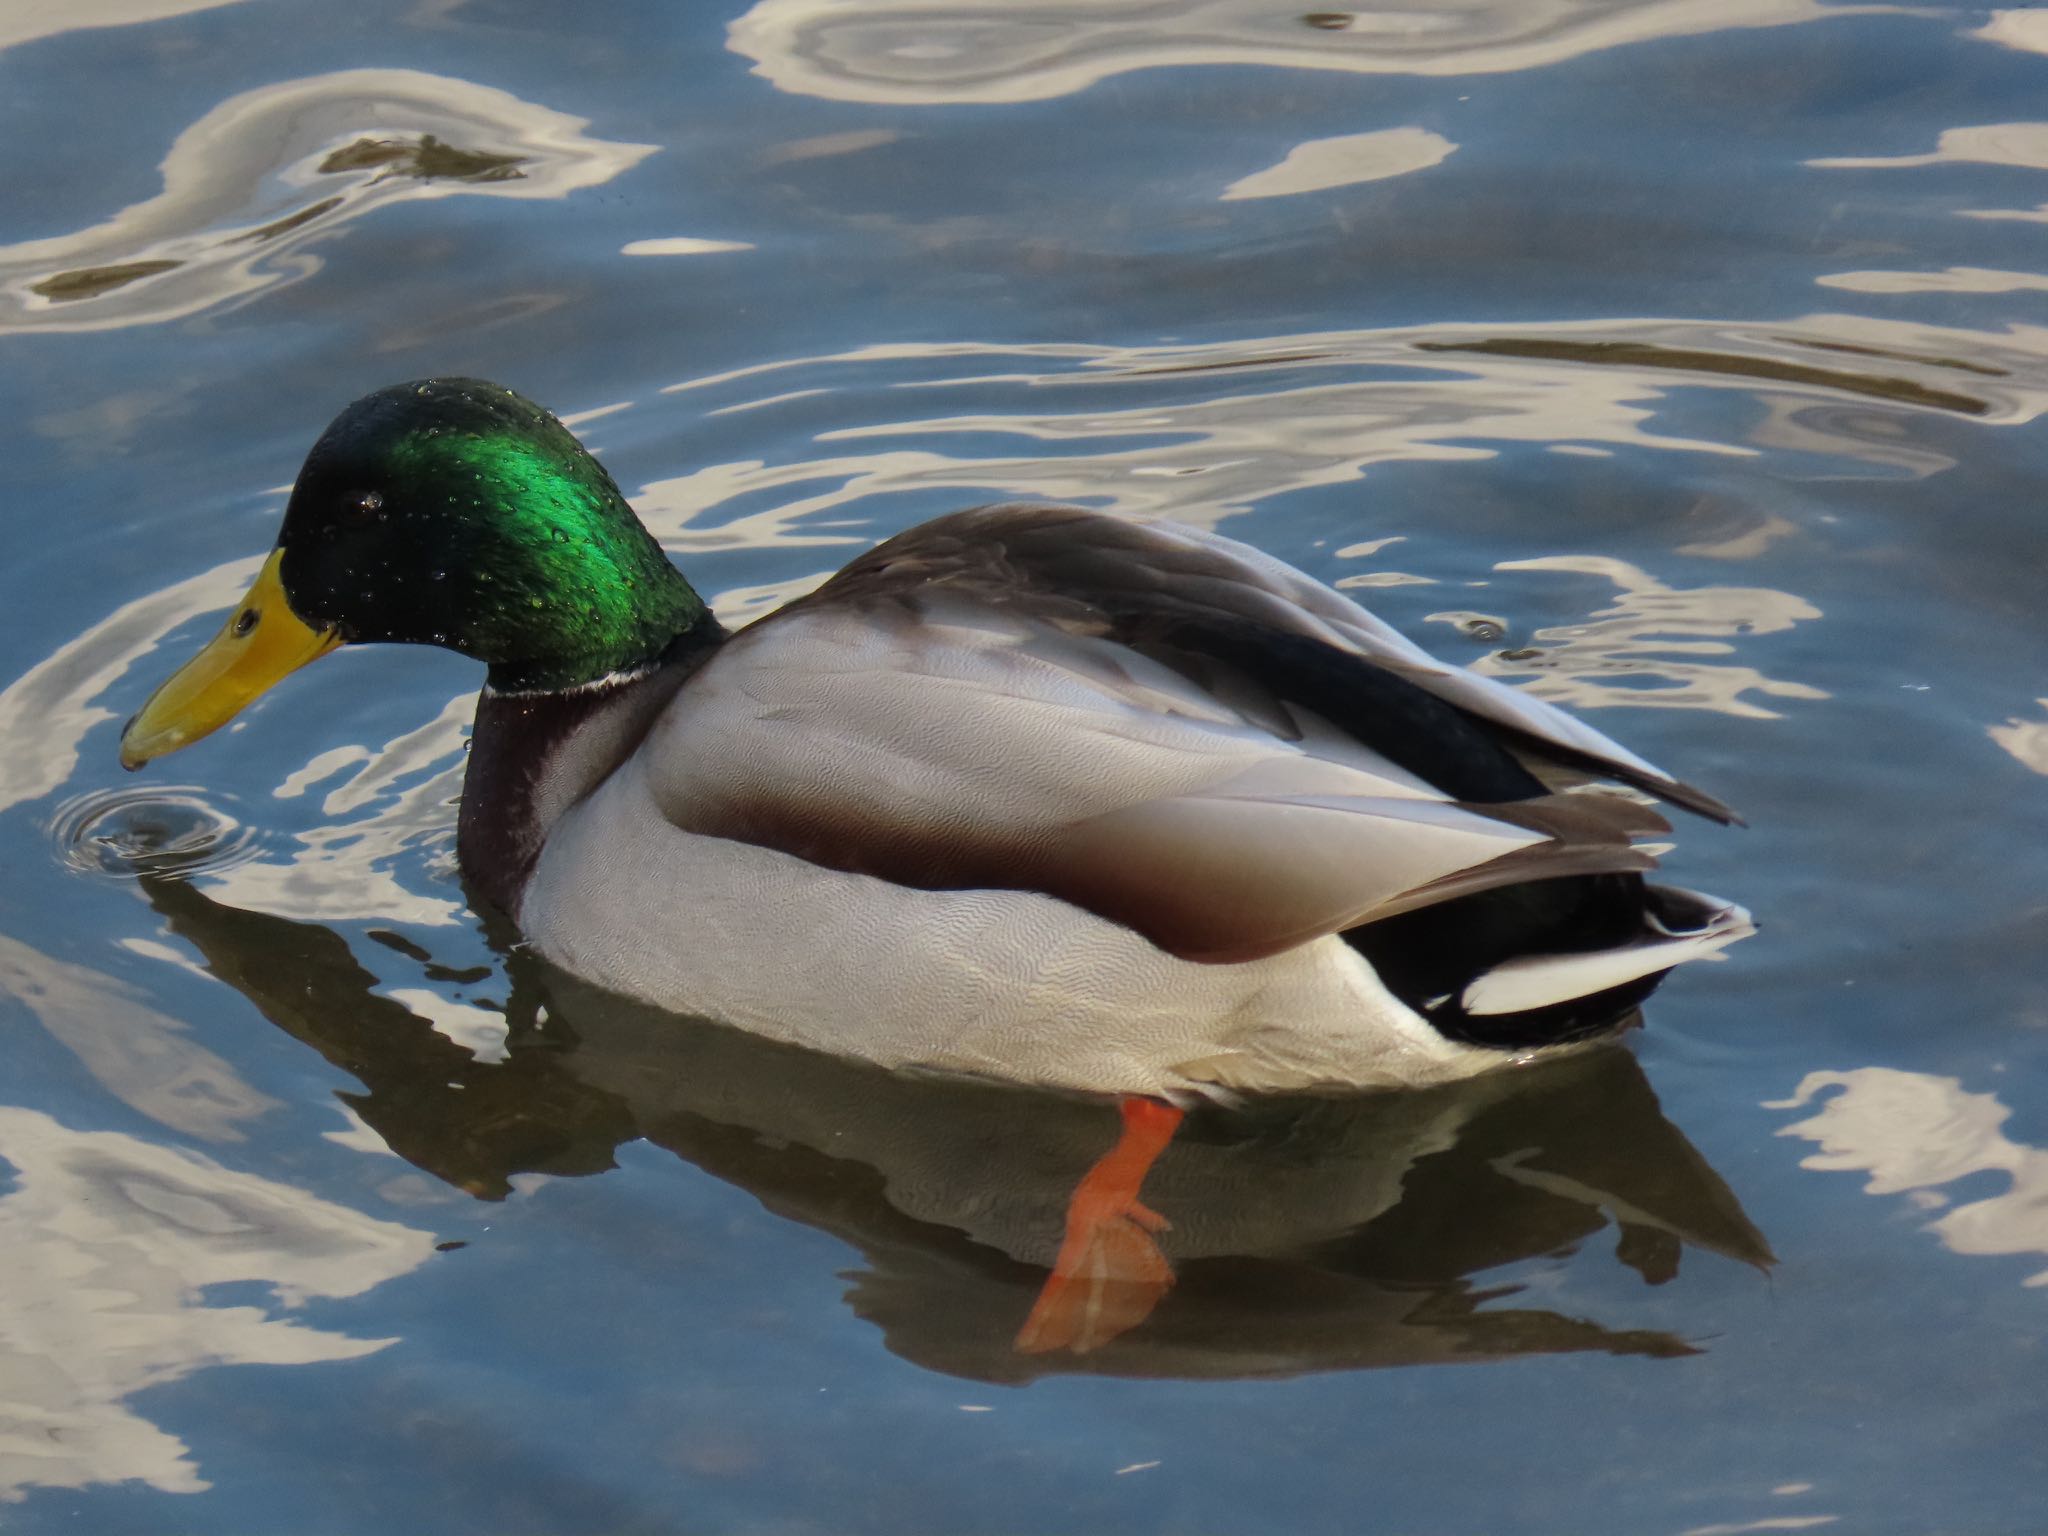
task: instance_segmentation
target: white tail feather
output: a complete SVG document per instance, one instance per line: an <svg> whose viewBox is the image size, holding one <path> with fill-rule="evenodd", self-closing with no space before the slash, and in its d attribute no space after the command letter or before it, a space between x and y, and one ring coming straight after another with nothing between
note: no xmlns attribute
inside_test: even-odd
<svg viewBox="0 0 2048 1536"><path fill-rule="evenodd" d="M1464 1011L1472 1015L1508 1014L1544 1007L1595 994L1690 961L1718 957L1718 950L1756 931L1754 923L1746 909L1690 892L1683 893L1712 909L1699 928L1661 937L1670 931L1651 917L1651 931L1635 941L1610 949L1578 953L1518 957L1491 968L1467 984L1459 1000Z"/></svg>

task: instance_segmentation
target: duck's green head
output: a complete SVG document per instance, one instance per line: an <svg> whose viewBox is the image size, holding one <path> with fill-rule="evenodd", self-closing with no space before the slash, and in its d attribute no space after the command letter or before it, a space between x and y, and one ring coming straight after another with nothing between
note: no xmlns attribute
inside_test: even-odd
<svg viewBox="0 0 2048 1536"><path fill-rule="evenodd" d="M705 606L635 517L609 475L554 416L509 390L473 379L436 379L393 386L360 399L343 411L312 448L295 484L275 549L250 592L212 642L159 689L123 733L122 761L133 768L215 730L282 676L342 643L393 641L440 645L487 663L491 686L501 691L545 691L588 683L659 659L687 631L710 624Z"/></svg>

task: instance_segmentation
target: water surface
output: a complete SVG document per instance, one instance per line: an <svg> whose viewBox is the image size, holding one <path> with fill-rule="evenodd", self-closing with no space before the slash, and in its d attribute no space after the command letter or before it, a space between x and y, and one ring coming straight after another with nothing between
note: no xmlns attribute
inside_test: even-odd
<svg viewBox="0 0 2048 1536"><path fill-rule="evenodd" d="M719 6L99 0L0 20L14 170L0 223L0 395L12 415L0 650L0 1226L0 1528L8 1531L873 1532L2034 1532L2048 1478L2048 899L2048 682L2040 665L2048 342L2048 28L2038 11L1807 3L1426 3L1361 13L1207 4L735 1ZM768 611L896 528L980 499L1047 496L1222 528L1337 584L1437 651L1552 697L1746 812L1748 830L1680 827L1671 877L1746 902L1766 932L1664 987L1630 1046L1424 1094L1288 1104L1193 1120L1148 1184L1179 1281L1151 1315L1089 1354L1020 1355L1011 1345L1056 1243L1064 1191L1114 1131L1106 1108L990 1087L905 1080L626 1009L534 965L469 907L451 850L474 669L440 653L346 652L144 779L117 770L118 726L254 573L304 448L342 402L392 380L455 372L500 379L567 415L729 621Z"/></svg>

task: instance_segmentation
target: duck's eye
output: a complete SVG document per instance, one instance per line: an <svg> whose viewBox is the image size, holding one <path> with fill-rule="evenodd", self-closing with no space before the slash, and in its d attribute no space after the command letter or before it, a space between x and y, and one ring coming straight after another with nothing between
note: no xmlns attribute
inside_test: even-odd
<svg viewBox="0 0 2048 1536"><path fill-rule="evenodd" d="M243 609L237 616L232 627L232 636L237 639L246 638L256 627L261 618L258 610L252 607Z"/></svg>
<svg viewBox="0 0 2048 1536"><path fill-rule="evenodd" d="M355 494L347 498L345 504L347 510L356 515L364 516L379 513L385 503L381 493L374 491L363 491Z"/></svg>

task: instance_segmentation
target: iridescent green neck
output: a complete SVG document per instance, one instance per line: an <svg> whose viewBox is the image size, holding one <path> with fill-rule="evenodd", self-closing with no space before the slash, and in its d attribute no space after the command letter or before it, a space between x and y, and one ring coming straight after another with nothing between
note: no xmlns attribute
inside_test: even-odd
<svg viewBox="0 0 2048 1536"><path fill-rule="evenodd" d="M295 611L309 622L335 625L350 640L392 640L444 645L488 663L490 688L501 693L561 690L632 672L721 633L702 601L639 522L607 472L553 416L508 390L473 380L432 380L385 389L350 406L316 445L300 475L280 536L285 591Z"/></svg>
<svg viewBox="0 0 2048 1536"><path fill-rule="evenodd" d="M436 483L456 482L455 503L469 499L477 515L492 515L504 538L489 545L476 570L479 598L467 632L473 651L490 662L489 684L496 692L559 689L645 666L707 615L706 606L631 511L608 472L589 454L548 451L558 446L507 433L458 434L427 426L399 444L392 458L400 474L419 473Z"/></svg>

